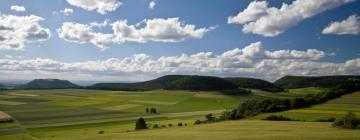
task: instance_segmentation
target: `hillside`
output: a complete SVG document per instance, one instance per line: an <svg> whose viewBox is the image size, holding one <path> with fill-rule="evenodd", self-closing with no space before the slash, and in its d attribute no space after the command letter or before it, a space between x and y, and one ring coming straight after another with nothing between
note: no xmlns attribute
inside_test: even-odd
<svg viewBox="0 0 360 140"><path fill-rule="evenodd" d="M230 77L228 78L223 78L226 80L233 83L237 86L241 88L262 89L261 90L273 92L279 92L283 91L283 89L275 85L274 84L264 80L252 78L236 77Z"/></svg>
<svg viewBox="0 0 360 140"><path fill-rule="evenodd" d="M19 86L18 89L63 89L74 88L78 88L81 87L77 85L72 83L71 82L66 80L52 79L36 79L31 81L26 84Z"/></svg>
<svg viewBox="0 0 360 140"><path fill-rule="evenodd" d="M117 90L136 91L147 90L159 89L182 90L223 90L232 89L236 88L236 85L221 78L208 76L200 76L178 75L168 75L156 79L143 82L131 83L99 83L89 87L87 88L94 89L98 89Z"/></svg>
<svg viewBox="0 0 360 140"><path fill-rule="evenodd" d="M273 83L277 86L288 89L296 88L313 87L331 88L343 83L351 83L355 82L359 83L360 81L360 76L357 76L350 75L346 76L321 76L315 77L295 76L287 76L283 77Z"/></svg>

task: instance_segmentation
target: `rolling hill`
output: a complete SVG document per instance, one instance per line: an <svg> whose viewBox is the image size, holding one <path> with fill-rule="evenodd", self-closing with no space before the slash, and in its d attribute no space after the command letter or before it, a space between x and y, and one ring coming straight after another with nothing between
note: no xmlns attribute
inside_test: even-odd
<svg viewBox="0 0 360 140"><path fill-rule="evenodd" d="M340 84L345 83L351 83L355 82L359 83L360 81L360 76L350 75L346 75L348 76L319 76L315 77L295 76L287 76L283 77L273 83L277 86L288 89L298 88L311 87L316 87L329 88L334 87Z"/></svg>
<svg viewBox="0 0 360 140"><path fill-rule="evenodd" d="M22 85L16 88L21 89L64 89L75 88L79 88L81 87L77 85L72 83L71 82L66 80L52 79L36 79L31 81L26 84Z"/></svg>
<svg viewBox="0 0 360 140"><path fill-rule="evenodd" d="M279 92L283 91L283 89L275 85L274 84L264 80L252 78L236 77L231 77L227 78L223 78L226 80L233 83L237 86L241 88L245 88L258 89L266 91L275 92Z"/></svg>
<svg viewBox="0 0 360 140"><path fill-rule="evenodd" d="M94 89L119 90L132 91L152 90L157 89L181 90L223 90L234 89L238 87L236 85L221 78L209 76L199 76L193 75L195 76L185 75L168 75L156 79L143 82L131 83L98 83L92 86L90 86L87 88Z"/></svg>

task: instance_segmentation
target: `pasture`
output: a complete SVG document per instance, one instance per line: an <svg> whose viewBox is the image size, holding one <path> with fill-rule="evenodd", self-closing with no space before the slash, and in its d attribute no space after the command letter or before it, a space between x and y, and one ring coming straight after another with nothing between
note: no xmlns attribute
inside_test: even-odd
<svg viewBox="0 0 360 140"><path fill-rule="evenodd" d="M76 89L42 90L12 90L0 92L0 101L5 102L15 102L19 104L4 104L0 105L0 110L7 113L17 120L17 123L5 124L0 124L0 139L18 140L23 139L53 139L57 140L68 139L157 139L160 137L164 139L190 139L179 135L189 135L191 134L200 139L219 139L226 135L226 139L237 139L240 137L246 139L256 139L275 138L279 137L286 138L292 138L303 133L308 133L307 130L298 131L304 127L309 126L320 133L331 133L348 135L350 139L357 138L358 131L355 132L331 128L329 123L301 122L274 122L251 120L246 120L216 123L197 126L193 125L194 121L198 119L203 119L206 114L212 113L216 115L227 109L232 109L247 99L265 96L284 98L291 98L319 92L323 89L311 88L289 90L289 92L273 93L257 90L253 90L253 93L249 95L233 96L225 95L219 92L179 91L158 90L141 92L109 91ZM352 109L360 102L354 98L359 98L360 93L350 94L338 99L329 102L333 102L332 105L326 105L330 107L335 104L346 109ZM140 117L144 117L148 124L154 124L163 125L167 127L143 131L133 132L135 120ZM150 107L156 108L159 113L155 114L146 113L145 108ZM263 131L265 136L255 136L258 131ZM176 126L179 122L188 125L182 127ZM316 134L311 133L303 138L311 137ZM318 117L319 115L315 113L308 113ZM290 133L279 134L283 131L286 131ZM104 131L104 134L99 134L100 131ZM287 112L293 113L294 109ZM331 137L320 137L324 139ZM170 123L172 128L168 128ZM255 117L251 119L259 119Z"/></svg>

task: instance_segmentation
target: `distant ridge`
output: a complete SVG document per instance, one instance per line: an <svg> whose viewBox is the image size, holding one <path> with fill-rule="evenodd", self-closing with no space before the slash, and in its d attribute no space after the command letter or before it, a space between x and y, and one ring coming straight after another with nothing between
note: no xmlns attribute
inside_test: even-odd
<svg viewBox="0 0 360 140"><path fill-rule="evenodd" d="M94 89L117 90L133 91L152 90L157 89L180 90L228 90L242 88L248 88L259 89L268 91L275 92L283 91L283 89L267 81L258 79L250 78L242 78L238 77L230 78L223 78L211 76L186 75L167 75L151 80L142 82L132 83L98 83L88 87L89 88Z"/></svg>
<svg viewBox="0 0 360 140"><path fill-rule="evenodd" d="M168 76L163 76L155 79L143 82L131 83L98 83L88 87L88 88L95 89L118 90L126 90L135 91L148 90L158 89L181 90L223 90L236 89L237 87L236 85L223 79L218 77L208 76L186 75L166 75Z"/></svg>
<svg viewBox="0 0 360 140"><path fill-rule="evenodd" d="M360 81L360 76L352 75L345 75L343 76L338 75L334 76L315 76L311 77L303 76L285 76L274 82L275 85L280 87L289 89L294 88L314 87L318 87L329 88L334 87L341 84L350 82L351 83L355 82L359 83Z"/></svg>
<svg viewBox="0 0 360 140"><path fill-rule="evenodd" d="M36 79L31 81L26 84L22 85L16 88L21 89L64 89L75 88L79 88L81 87L77 85L72 83L71 82L66 80L52 79Z"/></svg>

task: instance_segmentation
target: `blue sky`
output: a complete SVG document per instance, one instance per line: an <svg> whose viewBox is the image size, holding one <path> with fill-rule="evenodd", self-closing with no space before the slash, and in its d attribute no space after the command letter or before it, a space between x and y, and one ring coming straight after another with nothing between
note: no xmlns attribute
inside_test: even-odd
<svg viewBox="0 0 360 140"><path fill-rule="evenodd" d="M260 21L261 15L250 21L229 23L227 18L236 16L248 8L251 3L261 3L260 1L240 0L198 0L194 1L188 0L155 0L153 9L148 7L151 0L109 0L120 5L112 9L102 7L105 12L95 8L97 4L91 5L78 2L82 0L1 0L0 5L0 11L4 21L11 15L21 17L33 15L43 19L35 23L40 27L39 31L49 31L49 36L32 40L34 41L23 40L24 46L19 49L10 49L5 46L7 40L0 42L0 68L0 72L4 75L15 73L20 76L0 76L1 79L61 78L65 75L74 75L63 77L72 80L100 80L135 81L144 80L167 74L194 74L224 76L247 76L265 79L273 80L285 75L321 75L344 74L360 74L355 70L360 64L360 40L359 33L354 32L355 27L350 30L343 26L332 26L328 33L323 33L325 29L335 22L341 23L347 19L352 15L356 21L353 25L359 28L360 2L356 0L331 0L324 2L323 9L318 11L311 9L304 14L292 15L302 19L294 23L288 20L291 25L278 34L269 36L270 28L259 31L260 25L248 32L242 31L248 23ZM126 21L128 26L132 25L139 30L144 28L149 23L143 20L161 22L167 21L171 18L178 18L177 22L184 28L187 24L196 26L190 33L172 36L168 32L172 32L171 28L153 36L145 35L139 35L125 41L114 41L114 37L102 42L107 49L102 49L90 42L98 39L103 35L96 36L89 40L82 40L84 38L71 38L68 30L63 29L61 38L59 29L65 28L64 23L80 24L89 26L91 22L103 23L108 20L108 24L103 27L91 27L93 33L107 34L111 36L115 36L112 29L113 25L116 21ZM297 1L299 6L310 1L304 0L267 0L267 10L274 8L280 9L282 5L294 5ZM224 52L233 51L237 48L242 49L247 47L255 49L259 47L262 51L252 54L256 56L246 55L246 50L240 50L237 55L231 56L227 65L222 65ZM144 62L133 62L129 64L119 63L127 57L134 59L136 54L142 54L146 56ZM201 59L189 57L202 52L212 52L211 56ZM279 66L286 64L304 65L301 67L283 68L289 71L280 71ZM262 63L271 61L280 61L270 68L260 67ZM118 60L112 64L119 66L109 66L105 61L114 58ZM67 15L60 11L66 8L73 11ZM252 15L245 14L237 19L244 20ZM180 63L182 53L190 56ZM323 56L313 56L309 49L319 51L315 54ZM26 10L16 10L11 7L16 5ZM173 58L165 63L160 57ZM273 53L280 50L289 52L287 53ZM274 20L283 20L278 17L270 17ZM207 30L200 33L194 33L201 29ZM264 16L272 16L268 13L260 13ZM98 64L88 64L94 61L99 62ZM12 26L7 23L0 23L5 25ZM138 41L128 41L134 38ZM85 69L83 67L98 67ZM191 65L194 65L194 69L190 69ZM272 72L266 74L267 69ZM321 4L321 1L312 5ZM150 33L158 31L149 30ZM295 50L300 52L290 53ZM211 63L208 59L214 59ZM186 30L182 27L181 32ZM92 6L96 9L88 8ZM11 33L6 37L11 37ZM165 39L177 40L170 41ZM139 26L135 25L141 22ZM345 63L349 61L350 65ZM79 43L80 39L83 43Z"/></svg>

